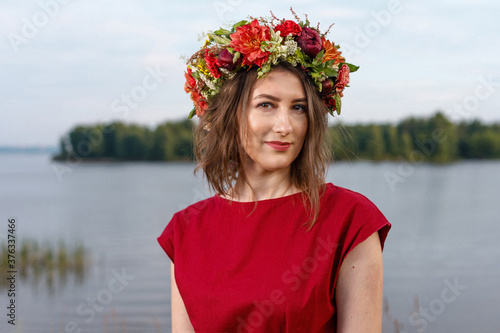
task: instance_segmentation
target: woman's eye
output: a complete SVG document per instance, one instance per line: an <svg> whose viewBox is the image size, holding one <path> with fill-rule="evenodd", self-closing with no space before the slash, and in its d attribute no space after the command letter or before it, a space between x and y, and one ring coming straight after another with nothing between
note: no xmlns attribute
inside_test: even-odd
<svg viewBox="0 0 500 333"><path fill-rule="evenodd" d="M298 105L294 105L292 108L294 111L305 112L307 109L305 105L299 104Z"/></svg>
<svg viewBox="0 0 500 333"><path fill-rule="evenodd" d="M264 109L268 109L272 108L272 104L267 102L263 102L265 103L261 103L257 106Z"/></svg>

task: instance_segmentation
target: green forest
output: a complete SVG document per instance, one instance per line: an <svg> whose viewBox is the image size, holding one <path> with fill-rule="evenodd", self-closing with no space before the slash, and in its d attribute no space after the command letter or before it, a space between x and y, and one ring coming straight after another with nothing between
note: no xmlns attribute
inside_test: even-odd
<svg viewBox="0 0 500 333"><path fill-rule="evenodd" d="M329 146L335 160L367 160L374 161L406 159L442 163L465 159L500 159L500 123L488 124L475 120L453 123L440 111L428 118L409 117L396 124L356 124L352 125L340 124L329 127ZM174 122L166 122L152 129L146 126L118 122L88 126L77 126L70 131L68 135L61 139L60 152L54 159L68 161L77 159L107 161L193 161L193 131L196 124L190 120Z"/></svg>

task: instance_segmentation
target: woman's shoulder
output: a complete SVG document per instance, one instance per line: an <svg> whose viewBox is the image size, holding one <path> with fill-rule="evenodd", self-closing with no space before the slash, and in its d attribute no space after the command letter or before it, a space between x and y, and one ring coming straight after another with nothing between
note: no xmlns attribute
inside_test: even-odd
<svg viewBox="0 0 500 333"><path fill-rule="evenodd" d="M324 198L324 200L330 203L335 202L340 202L344 205L348 203L352 205L362 205L375 206L373 202L364 195L356 191L339 186L335 185L331 183L327 183Z"/></svg>
<svg viewBox="0 0 500 333"><path fill-rule="evenodd" d="M326 189L322 204L323 205L321 211L324 221L335 221L335 223L325 223L325 226L340 230L344 230L346 236L350 239L356 239L356 244L364 240L374 232L379 230L380 239L383 247L384 242L391 225L380 209L369 199L364 195L358 192L328 183Z"/></svg>
<svg viewBox="0 0 500 333"><path fill-rule="evenodd" d="M196 202L175 213L174 216L178 216L179 217L184 216L189 216L202 214L206 212L208 210L216 205L218 201L218 197L215 195Z"/></svg>
<svg viewBox="0 0 500 333"><path fill-rule="evenodd" d="M370 199L366 196L353 190L342 187L329 183L327 185L326 190L321 203L323 211L329 216L336 215L349 216L351 220L353 218L370 219L368 220L377 219L386 220L384 215L378 206Z"/></svg>

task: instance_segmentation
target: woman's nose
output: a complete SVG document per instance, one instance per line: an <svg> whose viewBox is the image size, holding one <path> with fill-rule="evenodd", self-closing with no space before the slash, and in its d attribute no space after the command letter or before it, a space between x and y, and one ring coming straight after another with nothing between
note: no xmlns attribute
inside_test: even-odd
<svg viewBox="0 0 500 333"><path fill-rule="evenodd" d="M281 108L277 114L274 127L273 130L277 133L281 134L283 136L289 135L292 130L292 127L290 122L288 110Z"/></svg>

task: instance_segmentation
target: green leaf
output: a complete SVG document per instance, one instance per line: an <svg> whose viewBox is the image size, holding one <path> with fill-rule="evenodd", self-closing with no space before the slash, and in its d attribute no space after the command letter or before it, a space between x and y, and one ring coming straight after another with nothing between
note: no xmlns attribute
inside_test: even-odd
<svg viewBox="0 0 500 333"><path fill-rule="evenodd" d="M335 102L337 114L340 115L341 111L341 99L339 94L336 94L335 97Z"/></svg>
<svg viewBox="0 0 500 333"><path fill-rule="evenodd" d="M233 29L236 30L236 28L247 24L249 22L245 20L241 20L243 21L240 21L236 23L233 25Z"/></svg>
<svg viewBox="0 0 500 333"><path fill-rule="evenodd" d="M325 68L329 68L333 67L333 65L335 61L336 60L329 60L323 63L325 66Z"/></svg>
<svg viewBox="0 0 500 333"><path fill-rule="evenodd" d="M191 111L188 116L188 119L192 119L194 116L195 114L196 116L196 107L194 107Z"/></svg>
<svg viewBox="0 0 500 333"><path fill-rule="evenodd" d="M321 50L322 51L318 53L313 62L313 64L317 64L321 63L321 60L323 56L325 51L323 50L325 49Z"/></svg>
<svg viewBox="0 0 500 333"><path fill-rule="evenodd" d="M219 44L225 45L229 45L231 41L229 38L219 36L213 33L209 33L208 36Z"/></svg>
<svg viewBox="0 0 500 333"><path fill-rule="evenodd" d="M305 57L303 53L297 48L296 53L296 55L301 63L302 64L304 65L305 63Z"/></svg>
<svg viewBox="0 0 500 333"><path fill-rule="evenodd" d="M319 92L323 91L322 90L322 83L315 80L314 81L315 83Z"/></svg>
<svg viewBox="0 0 500 333"><path fill-rule="evenodd" d="M271 68L271 64L268 62L267 62L262 65L261 69L258 70L258 79L262 78L263 77L269 72L270 72Z"/></svg>
<svg viewBox="0 0 500 333"><path fill-rule="evenodd" d="M329 77L334 77L338 76L338 72L335 69L331 67L327 67L324 69L325 75L327 75Z"/></svg>
<svg viewBox="0 0 500 333"><path fill-rule="evenodd" d="M237 53L234 53L233 59L233 63L237 63L236 62L240 57L241 53L240 55L240 52L235 52Z"/></svg>
<svg viewBox="0 0 500 333"><path fill-rule="evenodd" d="M315 70L319 72L323 72L325 68L324 63L321 63L317 64L314 66Z"/></svg>
<svg viewBox="0 0 500 333"><path fill-rule="evenodd" d="M199 75L198 71L192 71L191 75L194 76L192 77L198 80L200 79L200 75Z"/></svg>
<svg viewBox="0 0 500 333"><path fill-rule="evenodd" d="M359 68L359 66L357 66L347 63L344 64L348 66L351 73L356 72Z"/></svg>
<svg viewBox="0 0 500 333"><path fill-rule="evenodd" d="M215 34L219 36L227 36L231 34L231 31L222 28L216 31L214 31L214 35Z"/></svg>

